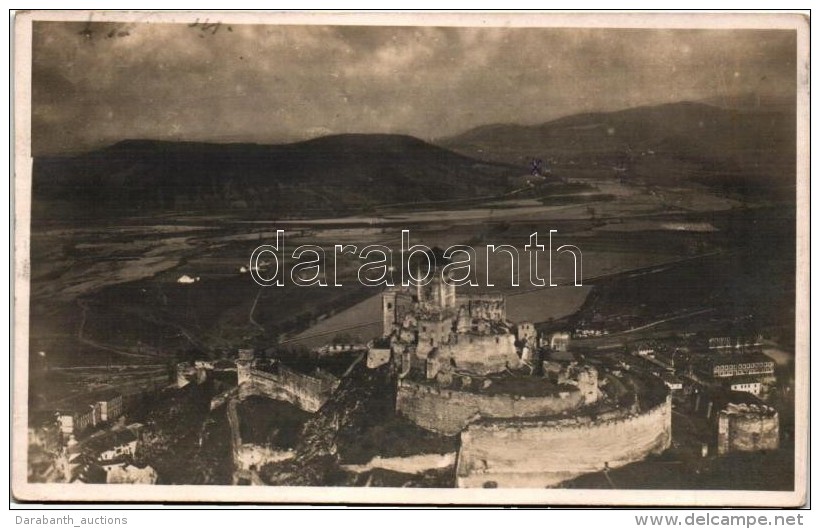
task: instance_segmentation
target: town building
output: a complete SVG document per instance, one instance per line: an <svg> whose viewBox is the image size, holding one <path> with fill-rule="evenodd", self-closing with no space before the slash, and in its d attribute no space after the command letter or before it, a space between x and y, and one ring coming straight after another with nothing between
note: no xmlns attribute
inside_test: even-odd
<svg viewBox="0 0 820 529"><path fill-rule="evenodd" d="M753 352L758 350L762 345L762 335L758 334L746 334L748 335L724 336L709 337L707 341L708 345L708 349L712 352Z"/></svg>
<svg viewBox="0 0 820 529"><path fill-rule="evenodd" d="M118 465L110 466L106 469L106 483L111 484L156 484L158 477L156 470L149 465L141 466L128 462Z"/></svg>
<svg viewBox="0 0 820 529"><path fill-rule="evenodd" d="M527 346L534 347L537 343L537 333L534 324L530 322L519 322L516 326L516 332L517 340Z"/></svg>
<svg viewBox="0 0 820 529"><path fill-rule="evenodd" d="M717 354L704 357L701 362L700 369L701 373L706 376L715 380L743 376L757 375L758 376L774 376L774 372L775 364L773 360L761 353L745 353L741 354Z"/></svg>
<svg viewBox="0 0 820 529"><path fill-rule="evenodd" d="M552 351L559 352L564 352L568 351L569 346L570 342L570 333L566 332L556 332L551 335L549 339L549 347Z"/></svg>
<svg viewBox="0 0 820 529"><path fill-rule="evenodd" d="M74 405L69 405L55 411L56 418L60 428L60 432L65 440L72 435L78 435L84 432L90 428L95 424L95 411L94 407L86 404L76 404Z"/></svg>
<svg viewBox="0 0 820 529"><path fill-rule="evenodd" d="M124 413L123 402L123 395L114 390L108 390L103 392L96 397L96 403L99 410L99 417L101 422L112 422L118 419Z"/></svg>
<svg viewBox="0 0 820 529"><path fill-rule="evenodd" d="M138 438L132 430L126 428L88 439L83 447L84 452L93 457L101 463L116 461L120 459L130 458L134 456L137 450L138 444Z"/></svg>
<svg viewBox="0 0 820 529"><path fill-rule="evenodd" d="M679 391L683 389L683 380L679 377L673 374L665 372L661 374L661 378L666 386L672 391Z"/></svg>
<svg viewBox="0 0 820 529"><path fill-rule="evenodd" d="M745 392L756 396L760 396L764 388L764 385L761 381L760 377L753 375L748 376L741 376L733 377L724 383L728 389L732 391Z"/></svg>

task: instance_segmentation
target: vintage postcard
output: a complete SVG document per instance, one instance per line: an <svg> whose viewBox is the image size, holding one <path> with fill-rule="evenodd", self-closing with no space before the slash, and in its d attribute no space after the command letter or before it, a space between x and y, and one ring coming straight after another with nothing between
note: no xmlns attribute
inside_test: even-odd
<svg viewBox="0 0 820 529"><path fill-rule="evenodd" d="M14 23L14 174L13 497L19 501L96 501L408 504L799 506L805 502L808 458L808 17L800 14L525 13L20 12Z"/></svg>

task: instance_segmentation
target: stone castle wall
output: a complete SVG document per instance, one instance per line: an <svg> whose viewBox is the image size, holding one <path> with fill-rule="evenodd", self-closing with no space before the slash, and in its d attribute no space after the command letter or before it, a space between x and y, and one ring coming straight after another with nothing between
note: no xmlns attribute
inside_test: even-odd
<svg viewBox="0 0 820 529"><path fill-rule="evenodd" d="M723 410L719 413L718 420L717 448L720 455L735 451L751 451L776 450L779 446L779 417L776 412L762 413L729 413Z"/></svg>
<svg viewBox="0 0 820 529"><path fill-rule="evenodd" d="M388 347L371 347L367 353L367 367L371 369L377 368L390 362L391 356L391 349Z"/></svg>
<svg viewBox="0 0 820 529"><path fill-rule="evenodd" d="M234 464L236 468L240 470L259 469L267 463L274 463L283 461L294 458L295 454L292 450L278 450L268 447L250 443L244 443L237 448L234 457Z"/></svg>
<svg viewBox="0 0 820 529"><path fill-rule="evenodd" d="M421 427L446 435L454 435L462 431L470 421L479 416L497 418L530 417L546 416L579 409L584 403L584 397L579 391L565 392L565 399L558 396L524 397L513 395L476 393L451 389L446 389L405 379L399 381L397 393L397 411Z"/></svg>
<svg viewBox="0 0 820 529"><path fill-rule="evenodd" d="M442 319L424 319L420 317L418 321L418 340L416 348L416 356L422 360L426 359L431 350L448 341L452 330L452 320L448 318Z"/></svg>
<svg viewBox="0 0 820 529"><path fill-rule="evenodd" d="M340 382L336 379L315 377L298 372L283 366L278 366L277 371L273 373L250 369L247 376L240 384L240 398L243 399L251 395L261 395L271 399L287 401L308 412L317 412L325 403Z"/></svg>
<svg viewBox="0 0 820 529"><path fill-rule="evenodd" d="M239 393L240 387L233 387L211 398L210 409L213 410L227 403L229 399L236 397Z"/></svg>
<svg viewBox="0 0 820 529"><path fill-rule="evenodd" d="M482 421L469 425L462 435L457 470L457 486L462 487L550 487L583 474L621 466L664 451L671 444L671 400L668 396L663 402L644 412L637 414L625 414L619 417L578 417L552 420Z"/></svg>
<svg viewBox="0 0 820 529"><path fill-rule="evenodd" d="M456 295L456 306L467 306L471 318L485 319L495 321L506 321L506 300L502 294L494 293L487 293L483 294L478 294Z"/></svg>
<svg viewBox="0 0 820 529"><path fill-rule="evenodd" d="M520 361L514 343L514 336L510 334L498 334L494 335L455 335L456 342L439 345L439 353L441 358L452 359L457 367L480 374L485 374L503 371L506 368L518 368Z"/></svg>

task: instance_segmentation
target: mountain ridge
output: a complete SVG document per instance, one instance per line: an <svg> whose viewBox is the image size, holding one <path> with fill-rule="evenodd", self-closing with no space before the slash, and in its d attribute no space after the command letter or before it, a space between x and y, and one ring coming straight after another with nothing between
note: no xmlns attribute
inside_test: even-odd
<svg viewBox="0 0 820 529"><path fill-rule="evenodd" d="M145 139L124 140L103 148L76 156L34 158L34 199L54 200L87 208L91 214L113 209L136 212L185 209L265 211L289 215L312 214L342 214L369 208L382 203L437 200L497 193L505 189L507 177L522 171L509 165L472 159L407 135L381 134L340 134L285 144L179 142Z"/></svg>
<svg viewBox="0 0 820 529"><path fill-rule="evenodd" d="M564 174L579 173L578 167L568 168L571 163L579 166L614 167L648 179L651 183L664 184L664 171L690 175L692 180L744 194L765 194L767 186L794 187L796 161L796 114L778 108L752 109L723 108L701 102L679 102L637 107L611 112L595 112L571 115L536 125L519 125L489 124L440 140L438 144L459 153L480 159L522 165L533 159L545 159L553 167L565 167Z"/></svg>
<svg viewBox="0 0 820 529"><path fill-rule="evenodd" d="M781 110L743 110L722 108L700 102L681 102L613 111L570 115L537 125L487 124L432 144L407 134L337 134L283 144L231 143L130 139L75 156L43 156L34 158L33 180L34 204L63 204L82 215L103 216L112 212L131 213L183 211L239 211L289 216L339 215L371 211L380 204L417 203L495 195L508 191L510 178L528 173L532 159L543 159L560 176L568 178L606 178L606 168L651 185L674 184L683 180L696 181L738 196L793 195L796 158L795 115Z"/></svg>

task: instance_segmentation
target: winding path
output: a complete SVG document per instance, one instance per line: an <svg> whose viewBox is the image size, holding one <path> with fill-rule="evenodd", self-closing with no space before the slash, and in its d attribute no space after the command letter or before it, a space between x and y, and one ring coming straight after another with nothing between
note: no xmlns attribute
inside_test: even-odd
<svg viewBox="0 0 820 529"><path fill-rule="evenodd" d="M255 320L254 315L255 310L257 306L259 299L263 291L263 288L260 288L257 293L255 297L252 305L249 312L249 322L261 331L265 332L265 328Z"/></svg>
<svg viewBox="0 0 820 529"><path fill-rule="evenodd" d="M82 308L82 319L77 331L77 339L85 345L98 349L121 355L142 358L151 358L153 359L160 358L160 355L147 353L137 353L116 349L99 343L84 336L84 329L87 319L88 306L83 300L77 299L77 304Z"/></svg>

